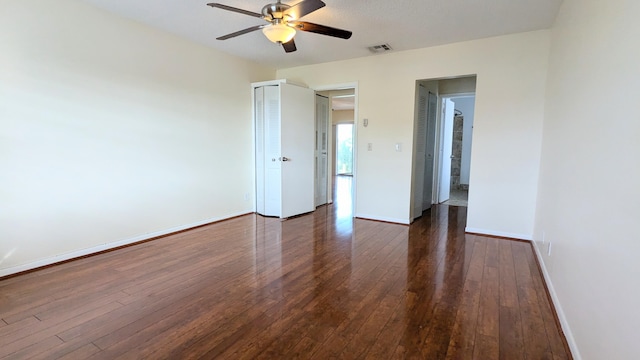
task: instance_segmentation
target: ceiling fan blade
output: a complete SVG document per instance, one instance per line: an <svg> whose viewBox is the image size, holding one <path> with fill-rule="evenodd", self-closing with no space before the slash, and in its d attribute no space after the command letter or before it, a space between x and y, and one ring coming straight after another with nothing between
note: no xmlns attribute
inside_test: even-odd
<svg viewBox="0 0 640 360"><path fill-rule="evenodd" d="M263 18L262 14L237 8L225 5L218 3L208 3L207 5L212 7L239 13L259 18Z"/></svg>
<svg viewBox="0 0 640 360"><path fill-rule="evenodd" d="M216 38L218 40L225 40L231 38L251 32L258 30L266 26L268 26L268 24L264 24L266 25L261 25L255 26L248 28L235 32Z"/></svg>
<svg viewBox="0 0 640 360"><path fill-rule="evenodd" d="M304 0L292 6L284 12L285 14L291 16L292 20L296 20L302 18L302 17L323 7L327 4L320 0Z"/></svg>
<svg viewBox="0 0 640 360"><path fill-rule="evenodd" d="M282 44L283 47L286 53L288 53L293 52L297 50L294 40L295 39L291 39L289 42L285 43Z"/></svg>
<svg viewBox="0 0 640 360"><path fill-rule="evenodd" d="M345 39L349 39L352 35L351 31L335 28L317 24L301 21L296 21L292 22L289 22L289 24L293 24L296 29L304 31L330 36Z"/></svg>

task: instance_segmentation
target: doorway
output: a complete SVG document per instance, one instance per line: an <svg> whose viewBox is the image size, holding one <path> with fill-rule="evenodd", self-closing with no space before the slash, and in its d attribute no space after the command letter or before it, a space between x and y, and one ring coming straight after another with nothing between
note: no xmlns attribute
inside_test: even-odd
<svg viewBox="0 0 640 360"><path fill-rule="evenodd" d="M330 181L328 199L333 204L335 213L340 217L353 217L355 206L356 167L356 147L357 129L356 124L357 104L357 89L355 85L347 86L328 87L324 89L316 89L316 94L327 97L329 101L329 143L328 170Z"/></svg>
<svg viewBox="0 0 640 360"><path fill-rule="evenodd" d="M351 176L353 173L353 123L341 123L336 125L336 136L335 140L336 144L336 166L335 171L336 175L346 175Z"/></svg>
<svg viewBox="0 0 640 360"><path fill-rule="evenodd" d="M458 206L468 206L468 199L471 147L471 141L473 126L475 95L455 95L442 98L444 99L451 100L454 110L452 125L452 138L451 165L449 183L450 186L448 199L441 203L445 205Z"/></svg>
<svg viewBox="0 0 640 360"><path fill-rule="evenodd" d="M429 210L432 204L441 204L455 206L467 206L468 198L472 132L473 126L473 106L475 99L476 75L451 78L423 80L416 81L413 163L411 211L413 219L420 217L424 211Z"/></svg>

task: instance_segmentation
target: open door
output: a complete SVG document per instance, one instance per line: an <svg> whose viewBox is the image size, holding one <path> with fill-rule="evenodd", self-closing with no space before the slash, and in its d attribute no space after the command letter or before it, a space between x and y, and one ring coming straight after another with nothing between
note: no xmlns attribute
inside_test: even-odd
<svg viewBox="0 0 640 360"><path fill-rule="evenodd" d="M281 83L280 89L281 137L281 213L280 218L286 218L315 210L315 190L314 147L315 141L314 137L315 121L314 111L315 107L315 94L313 90L289 84Z"/></svg>
<svg viewBox="0 0 640 360"><path fill-rule="evenodd" d="M315 124L316 128L315 151L315 187L316 191L315 196L315 207L328 203L328 134L329 112L329 98L316 94L315 102L316 110L316 120Z"/></svg>
<svg viewBox="0 0 640 360"><path fill-rule="evenodd" d="M436 140L437 103L437 95L429 91L428 95L427 118L427 132L426 149L425 168L423 192L423 205L422 210L424 211L431 208L433 201L434 166L435 162Z"/></svg>
<svg viewBox="0 0 640 360"><path fill-rule="evenodd" d="M428 90L424 85L420 84L418 86L416 109L415 146L415 156L413 202L413 219L418 218L426 210L430 209L433 202L434 160L435 144L435 132L437 116L437 95Z"/></svg>
<svg viewBox="0 0 640 360"><path fill-rule="evenodd" d="M454 109L454 102L446 97L442 102L442 127L440 153L439 184L438 199L438 204L448 200L450 196L451 168L452 145L453 135Z"/></svg>
<svg viewBox="0 0 640 360"><path fill-rule="evenodd" d="M284 218L314 211L314 118L315 98L313 90L284 83L274 83L255 87L254 93L255 109L254 113L256 136L255 140L256 156L256 212L262 215Z"/></svg>
<svg viewBox="0 0 640 360"><path fill-rule="evenodd" d="M427 130L427 89L422 85L418 85L418 104L417 108L415 149L414 188L413 192L414 196L413 203L413 219L417 218L421 216L423 211L423 205L425 176L426 154Z"/></svg>

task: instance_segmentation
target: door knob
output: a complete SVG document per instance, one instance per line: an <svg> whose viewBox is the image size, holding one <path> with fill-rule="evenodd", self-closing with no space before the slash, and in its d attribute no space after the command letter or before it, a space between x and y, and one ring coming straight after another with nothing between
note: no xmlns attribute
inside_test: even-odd
<svg viewBox="0 0 640 360"><path fill-rule="evenodd" d="M281 161L286 162L284 161L289 161L290 159L286 157L281 157Z"/></svg>

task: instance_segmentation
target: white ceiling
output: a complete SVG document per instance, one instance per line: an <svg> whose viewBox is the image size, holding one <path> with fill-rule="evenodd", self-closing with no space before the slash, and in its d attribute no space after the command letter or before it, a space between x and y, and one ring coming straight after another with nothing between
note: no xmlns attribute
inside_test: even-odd
<svg viewBox="0 0 640 360"><path fill-rule="evenodd" d="M347 40L298 31L296 38L297 52L287 54L281 47L267 40L261 32L257 31L224 41L215 40L219 36L266 22L261 19L206 6L208 2L215 2L259 13L264 5L273 1L267 0L83 0L109 11L175 34L210 47L278 69L296 66L374 55L366 47L387 43L396 51L413 49L513 33L550 28L563 0L369 0L363 1L323 0L327 6L306 16L302 20L352 31L354 36ZM300 0L282 1L292 6Z"/></svg>

